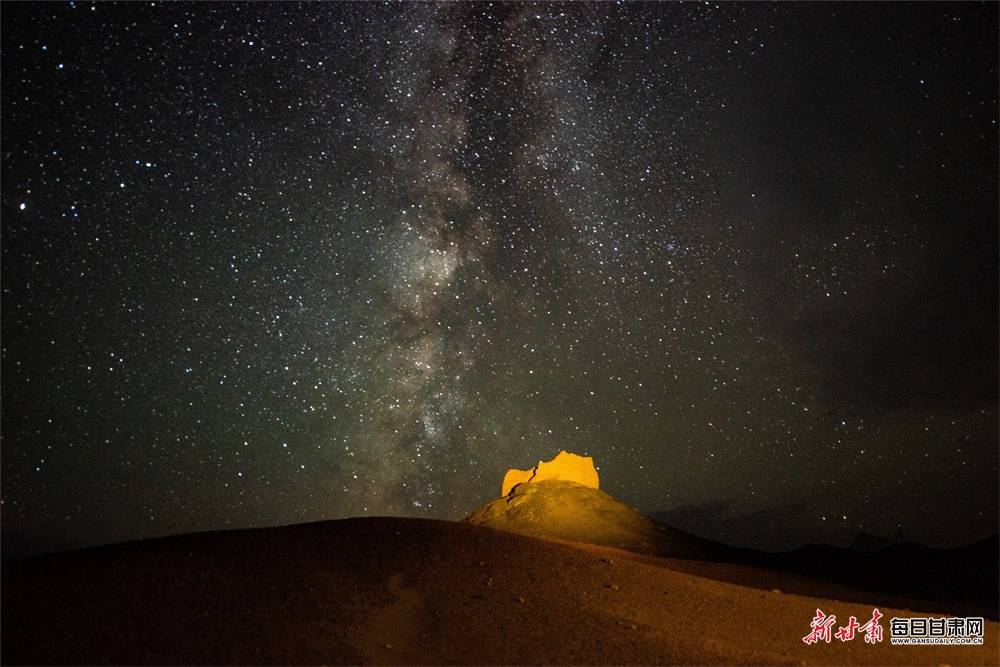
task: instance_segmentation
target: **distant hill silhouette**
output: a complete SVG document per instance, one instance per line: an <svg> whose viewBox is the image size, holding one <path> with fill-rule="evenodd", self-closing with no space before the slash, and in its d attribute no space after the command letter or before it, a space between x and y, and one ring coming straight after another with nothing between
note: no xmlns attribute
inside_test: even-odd
<svg viewBox="0 0 1000 667"><path fill-rule="evenodd" d="M11 529L3 529L0 533L0 558L5 559L55 553L66 551L78 547L73 544L39 536L27 531Z"/></svg>
<svg viewBox="0 0 1000 667"><path fill-rule="evenodd" d="M862 530L848 548L852 551L863 552L877 551L901 542L904 540L895 540L875 535Z"/></svg>
<svg viewBox="0 0 1000 667"><path fill-rule="evenodd" d="M764 554L751 560L759 565L821 578L866 590L918 598L922 602L914 602L917 606L936 605L956 612L978 613L996 619L1000 605L1000 575L997 570L1000 559L1000 535L994 535L969 545L946 549L937 549L914 543L900 543L880 548L860 550L821 545L809 545L786 553Z"/></svg>

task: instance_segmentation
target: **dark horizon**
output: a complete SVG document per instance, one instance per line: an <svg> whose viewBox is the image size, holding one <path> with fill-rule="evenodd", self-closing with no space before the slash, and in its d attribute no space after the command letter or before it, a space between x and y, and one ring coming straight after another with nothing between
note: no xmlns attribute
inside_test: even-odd
<svg viewBox="0 0 1000 667"><path fill-rule="evenodd" d="M863 553L900 546L914 546L946 551L973 547L977 556L997 543L1000 533L993 532L978 538L951 544L932 545L910 540L901 527L896 534L876 534L863 529L852 535L844 533L830 534L806 529L780 530L772 523L758 524L741 520L747 517L727 517L721 514L689 514L690 508L678 508L669 512L647 512L648 516L673 528L731 547L773 554L798 553L800 549L821 546ZM43 536L4 530L0 536L0 557L4 560L63 554L80 550L118 545L127 543L226 530L265 529L366 517L344 517L340 519L329 519L289 524L251 525L221 529L210 529L179 533L150 534L121 540L73 543L53 541Z"/></svg>
<svg viewBox="0 0 1000 667"><path fill-rule="evenodd" d="M997 3L719 4L114 4L14 2L2 7L2 185L0 189L2 300L2 521L4 529L56 544L90 545L178 533L380 515L458 519L497 495L503 470L529 466L564 449L595 457L604 490L629 505L779 548L797 540L847 544L861 531L937 546L968 544L995 533L1000 517L998 478L998 7Z"/></svg>

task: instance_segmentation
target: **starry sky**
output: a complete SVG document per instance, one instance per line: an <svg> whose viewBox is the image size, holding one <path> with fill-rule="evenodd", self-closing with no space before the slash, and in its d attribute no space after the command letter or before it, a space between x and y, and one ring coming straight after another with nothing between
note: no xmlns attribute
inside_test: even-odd
<svg viewBox="0 0 1000 667"><path fill-rule="evenodd" d="M735 526L776 549L809 540L844 543L863 530L948 546L995 533L998 517L998 4L778 4L178 4L4 3L2 10L2 514L4 530L70 546L200 530L272 525L370 514L458 519L497 494L503 472L567 450L596 457L605 490L640 509L702 519L714 538Z"/></svg>

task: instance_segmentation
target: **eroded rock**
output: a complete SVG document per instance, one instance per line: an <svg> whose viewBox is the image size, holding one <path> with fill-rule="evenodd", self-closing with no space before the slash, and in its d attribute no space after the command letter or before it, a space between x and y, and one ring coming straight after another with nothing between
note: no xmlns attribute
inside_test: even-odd
<svg viewBox="0 0 1000 667"><path fill-rule="evenodd" d="M591 456L582 456L561 450L551 461L540 461L534 468L526 470L514 469L509 469L502 480L501 498L509 495L514 487L521 483L536 482L547 480L572 481L590 488L599 489L599 477Z"/></svg>

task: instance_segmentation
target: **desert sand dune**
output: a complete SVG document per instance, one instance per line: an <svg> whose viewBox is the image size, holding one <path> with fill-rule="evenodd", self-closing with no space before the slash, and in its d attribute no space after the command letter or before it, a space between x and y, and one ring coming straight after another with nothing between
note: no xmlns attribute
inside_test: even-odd
<svg viewBox="0 0 1000 667"><path fill-rule="evenodd" d="M986 622L984 646L898 646L851 641L807 645L802 642L817 607L841 619L869 617L877 599L861 604L766 590L710 578L711 572L683 571L665 560L548 541L463 523L412 519L368 518L273 528L192 534L4 563L2 663L6 664L735 664L998 664L998 625ZM768 583L783 591L783 575L771 572ZM901 611L880 606L886 621Z"/></svg>

